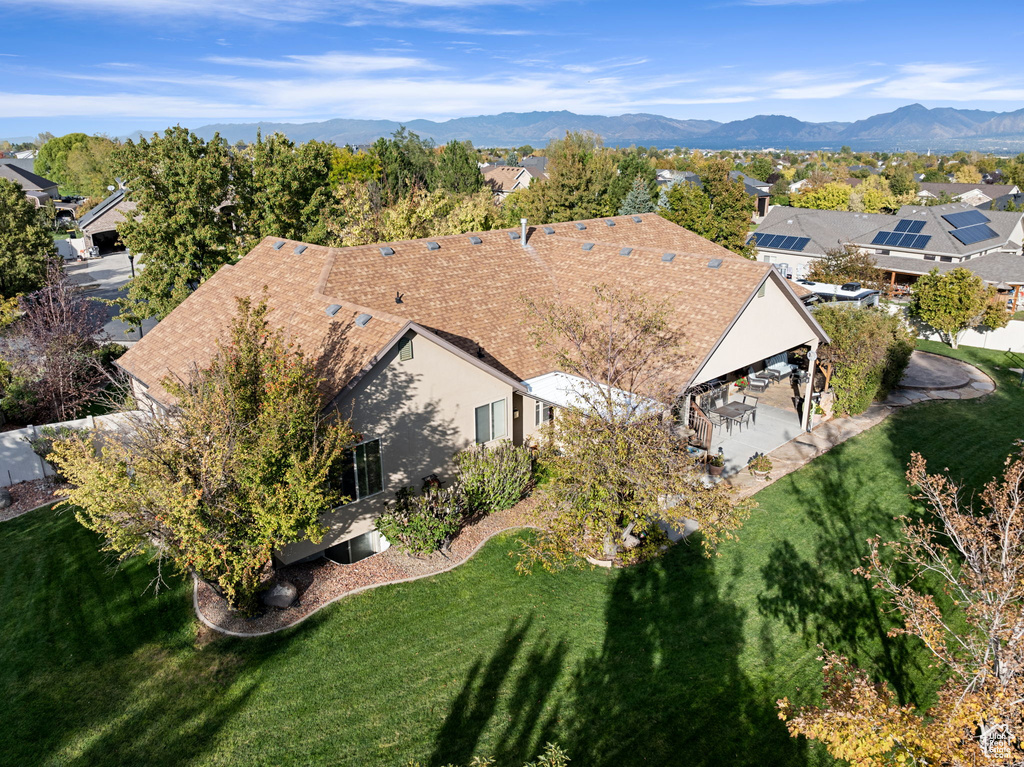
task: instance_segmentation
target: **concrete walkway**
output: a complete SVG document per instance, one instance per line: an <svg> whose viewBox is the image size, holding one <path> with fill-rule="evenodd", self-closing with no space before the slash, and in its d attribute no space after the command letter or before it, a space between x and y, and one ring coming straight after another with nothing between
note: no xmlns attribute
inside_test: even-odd
<svg viewBox="0 0 1024 767"><path fill-rule="evenodd" d="M971 399L987 395L995 390L995 384L987 375L971 365L939 355L914 350L909 366L900 386L884 402L875 404L860 415L830 420L767 454L773 464L770 481L758 480L745 470L722 480L735 489L740 498L749 497L780 478L798 469L821 454L876 425L897 409L928 400Z"/></svg>

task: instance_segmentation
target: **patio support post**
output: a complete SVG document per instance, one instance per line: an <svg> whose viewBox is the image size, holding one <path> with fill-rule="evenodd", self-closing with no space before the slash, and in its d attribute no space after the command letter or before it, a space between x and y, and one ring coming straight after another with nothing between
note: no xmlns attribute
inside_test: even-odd
<svg viewBox="0 0 1024 767"><path fill-rule="evenodd" d="M808 379L805 388L803 400L802 427L805 431L810 431L811 396L813 392L813 385L817 362L816 359L818 345L816 341L811 344L811 350L815 359L809 361L808 370Z"/></svg>

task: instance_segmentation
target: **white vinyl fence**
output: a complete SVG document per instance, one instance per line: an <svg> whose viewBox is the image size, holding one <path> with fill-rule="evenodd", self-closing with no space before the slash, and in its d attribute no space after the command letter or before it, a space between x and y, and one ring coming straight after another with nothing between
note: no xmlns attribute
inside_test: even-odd
<svg viewBox="0 0 1024 767"><path fill-rule="evenodd" d="M1004 351L1010 351L1024 353L1024 321L1011 320L1005 328L984 331L970 330L964 332L959 339L959 345ZM917 323L908 322L908 326L917 332L919 338L941 342L945 340L935 331L928 328L923 328ZM890 303L886 308L892 313L906 313L906 307Z"/></svg>
<svg viewBox="0 0 1024 767"><path fill-rule="evenodd" d="M114 415L91 417L41 426L31 426L21 429L4 432L0 432L0 487L5 487L22 482L46 477L54 475L53 468L34 453L28 440L36 437L45 426L54 427L64 426L89 430L97 427L105 429L117 429L124 416Z"/></svg>

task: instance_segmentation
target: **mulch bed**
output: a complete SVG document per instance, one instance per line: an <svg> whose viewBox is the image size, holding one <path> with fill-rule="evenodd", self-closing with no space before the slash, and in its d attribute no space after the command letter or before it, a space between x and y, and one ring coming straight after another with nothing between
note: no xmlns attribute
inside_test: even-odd
<svg viewBox="0 0 1024 767"><path fill-rule="evenodd" d="M54 501L66 495L67 485L54 483L53 478L45 478L18 483L6 488L11 492L13 503L10 507L0 510L0 523L12 519L50 501Z"/></svg>
<svg viewBox="0 0 1024 767"><path fill-rule="evenodd" d="M482 542L496 533L509 529L536 526L537 520L534 510L536 498L532 496L510 509L479 518L466 526L452 542L446 555L438 552L423 558L401 553L397 546L351 565L339 565L322 558L310 563L290 565L277 569L274 580L291 582L298 588L298 600L288 609L267 608L261 615L246 618L231 610L223 598L205 583L196 582L196 602L201 617L220 630L233 633L251 635L274 632L297 623L341 596L366 588L442 572L466 561Z"/></svg>

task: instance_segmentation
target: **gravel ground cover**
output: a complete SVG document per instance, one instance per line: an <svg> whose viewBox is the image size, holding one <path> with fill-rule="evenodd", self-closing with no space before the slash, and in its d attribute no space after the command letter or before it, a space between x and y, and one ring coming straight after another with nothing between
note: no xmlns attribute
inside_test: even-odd
<svg viewBox="0 0 1024 767"><path fill-rule="evenodd" d="M298 598L292 606L286 609L267 608L262 614L248 618L230 609L225 600L206 583L197 581L195 588L195 604L199 617L210 627L227 633L241 635L256 635L274 632L295 624L342 596L391 583L425 577L446 571L464 562L488 539L497 533L509 529L536 526L537 520L534 511L536 500L533 496L510 509L477 518L471 521L452 542L447 552L436 552L426 557L418 557L401 552L397 546L351 565L340 565L325 559L279 568L274 575L276 580L292 582L298 589Z"/></svg>
<svg viewBox="0 0 1024 767"><path fill-rule="evenodd" d="M57 485L49 478L17 483L7 488L12 495L13 503L10 507L0 510L0 522L8 521L44 504L63 497L66 485Z"/></svg>

